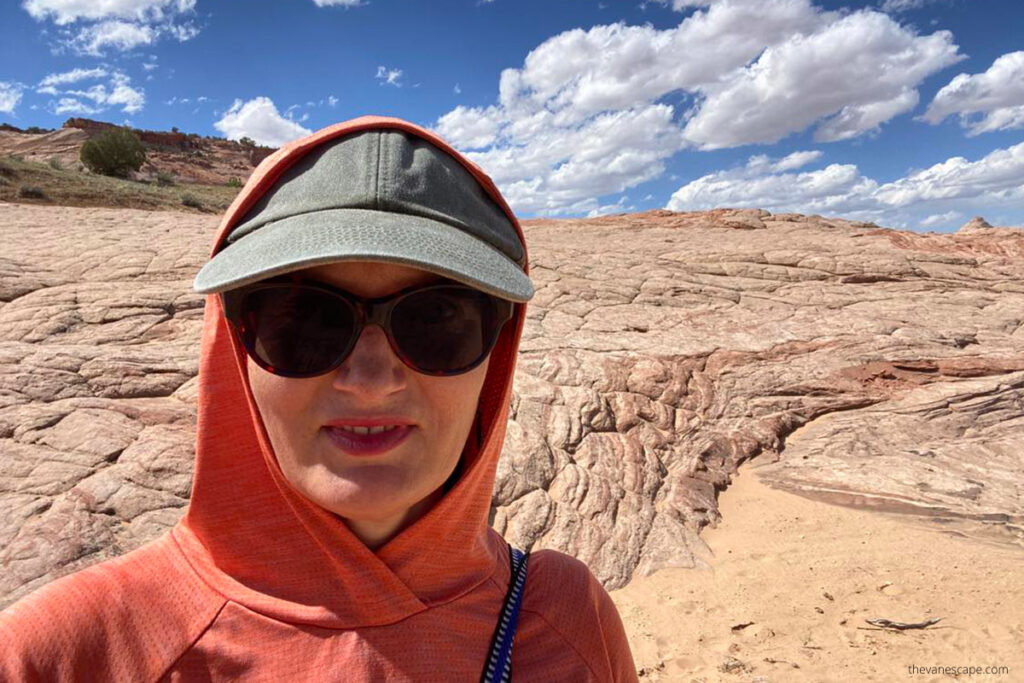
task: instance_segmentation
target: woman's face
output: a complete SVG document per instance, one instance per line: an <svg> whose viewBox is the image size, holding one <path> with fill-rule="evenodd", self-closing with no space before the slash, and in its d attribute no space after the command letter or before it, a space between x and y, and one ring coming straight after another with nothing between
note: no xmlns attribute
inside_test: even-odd
<svg viewBox="0 0 1024 683"><path fill-rule="evenodd" d="M282 471L292 486L308 499L342 517L368 547L377 548L429 510L444 494L441 488L457 464L473 422L490 357L468 373L440 378L421 374L406 366L393 352L380 326L366 326L349 356L340 367L324 375L310 378L288 378L270 374L248 359L248 374L252 391ZM409 286L441 281L440 277L412 267L386 263L351 262L312 267L300 274L367 298L387 295ZM398 444L376 455L357 455L338 444L338 438L329 422L382 416L413 425L408 435Z"/></svg>

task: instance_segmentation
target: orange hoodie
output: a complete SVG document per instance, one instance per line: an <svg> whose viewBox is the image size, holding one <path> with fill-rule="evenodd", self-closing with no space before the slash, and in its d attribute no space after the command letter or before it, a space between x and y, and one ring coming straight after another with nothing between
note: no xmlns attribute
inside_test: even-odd
<svg viewBox="0 0 1024 683"><path fill-rule="evenodd" d="M0 681L308 680L329 681L479 681L510 580L508 546L488 522L495 471L505 435L517 351L525 317L525 305L519 303L494 348L479 403L482 446L472 432L462 456L462 475L430 511L373 552L335 515L297 494L281 473L249 387L243 351L230 333L217 295L207 295L201 346L196 462L189 511L168 533L136 550L49 583L0 613ZM607 592L582 562L550 548L531 553L512 654L513 681L635 681L637 677L622 622ZM365 116L331 126L286 145L263 161L225 214L215 239L214 254L232 227L289 166L326 140L372 127L394 127L423 137L461 161L522 233L517 220L488 176L431 132L399 119Z"/></svg>

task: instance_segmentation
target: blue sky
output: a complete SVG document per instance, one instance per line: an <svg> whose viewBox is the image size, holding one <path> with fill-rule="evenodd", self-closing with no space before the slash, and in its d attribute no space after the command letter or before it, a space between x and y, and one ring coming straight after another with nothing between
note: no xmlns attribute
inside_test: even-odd
<svg viewBox="0 0 1024 683"><path fill-rule="evenodd" d="M304 0L249 2L197 0L24 0L0 5L0 122L54 128L73 115L149 128L237 138L245 135L272 146L333 123L368 113L398 116L435 130L487 170L521 218L587 216L662 208L686 211L733 205L846 217L915 230L950 231L979 213L996 225L1024 225L1024 2L1011 0L650 0L635 3L610 0Z"/></svg>

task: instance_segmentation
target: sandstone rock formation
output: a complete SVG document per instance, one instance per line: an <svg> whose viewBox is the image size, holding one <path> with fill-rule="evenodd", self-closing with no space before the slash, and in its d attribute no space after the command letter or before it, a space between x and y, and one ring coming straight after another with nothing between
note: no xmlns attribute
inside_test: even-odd
<svg viewBox="0 0 1024 683"><path fill-rule="evenodd" d="M953 235L915 234L842 220L721 209L705 213L650 212L582 220L538 220L525 223L537 288L521 348L511 421L494 494L493 525L519 547L554 547L584 559L610 590L664 566L693 566L704 561L699 530L718 521L717 497L739 465L750 458L776 462L761 469L776 486L847 504L868 504L982 525L1006 542L1024 543L1024 505L1020 493L1024 451L1024 229L974 227ZM217 219L177 213L0 204L0 490L0 607L65 572L136 547L172 526L187 505L193 452L195 381L203 298L191 293L190 281L206 256Z"/></svg>

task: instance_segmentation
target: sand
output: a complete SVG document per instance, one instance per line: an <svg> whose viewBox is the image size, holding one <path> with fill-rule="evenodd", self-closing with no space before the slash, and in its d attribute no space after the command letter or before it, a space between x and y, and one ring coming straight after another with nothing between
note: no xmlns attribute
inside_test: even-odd
<svg viewBox="0 0 1024 683"><path fill-rule="evenodd" d="M927 519L836 506L772 489L757 480L756 469L746 467L721 496L722 522L704 533L711 569L670 568L636 580L611 594L624 621L641 681L940 681L955 680L1024 681L1024 548L945 529ZM916 623L936 616L942 621L923 630L894 631L875 628L864 620L879 618ZM910 671L910 667L1007 667L1009 672L949 675Z"/></svg>

